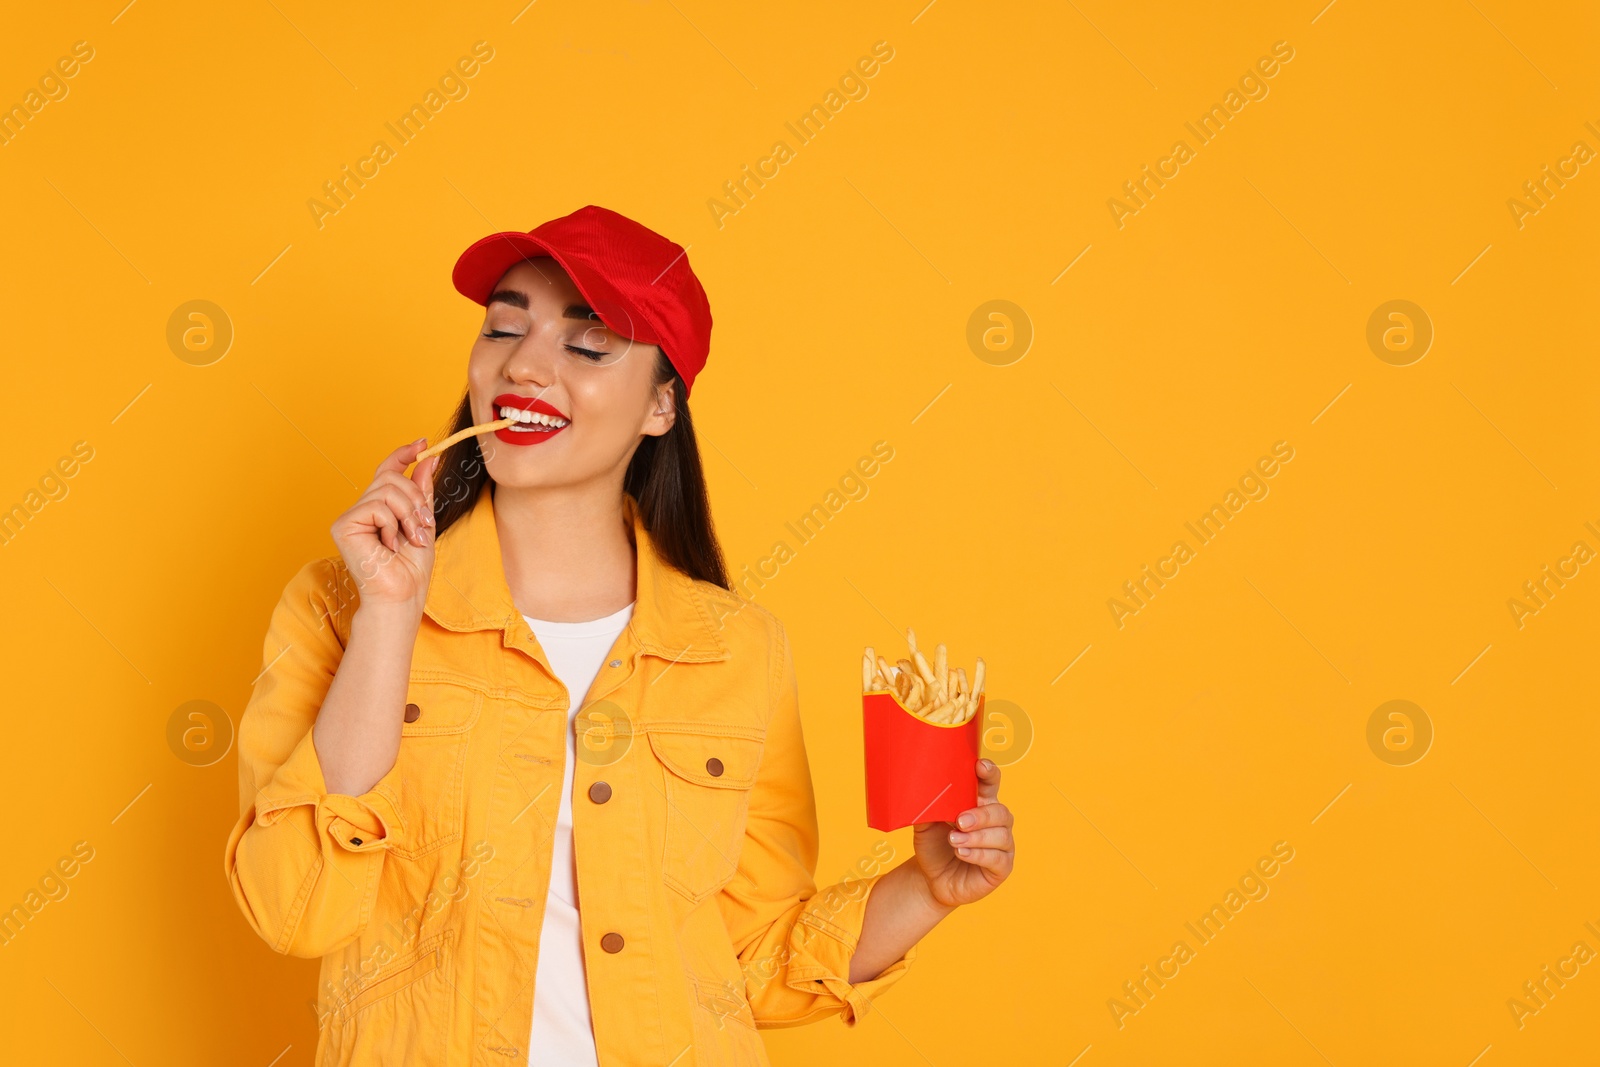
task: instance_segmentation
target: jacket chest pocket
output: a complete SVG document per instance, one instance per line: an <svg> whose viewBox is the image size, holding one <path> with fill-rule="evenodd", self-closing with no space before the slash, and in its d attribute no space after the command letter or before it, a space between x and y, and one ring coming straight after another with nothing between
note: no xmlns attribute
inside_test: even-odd
<svg viewBox="0 0 1600 1067"><path fill-rule="evenodd" d="M481 691L459 683L420 678L414 673L408 685L404 724L397 761L401 775L401 809L404 822L404 844L390 851L408 859L420 858L461 837L463 831L466 755L470 732L482 712L485 696Z"/></svg>
<svg viewBox="0 0 1600 1067"><path fill-rule="evenodd" d="M692 903L697 903L730 881L737 869L752 788L755 783L764 745L760 736L730 736L708 730L704 725L653 724L647 729L651 750L664 769L666 815L663 866L664 882Z"/></svg>

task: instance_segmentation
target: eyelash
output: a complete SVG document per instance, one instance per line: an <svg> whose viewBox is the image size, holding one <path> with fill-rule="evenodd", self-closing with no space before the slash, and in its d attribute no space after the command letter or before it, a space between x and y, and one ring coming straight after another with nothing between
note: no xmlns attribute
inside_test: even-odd
<svg viewBox="0 0 1600 1067"><path fill-rule="evenodd" d="M590 350L575 346L565 345L566 350L593 361L603 358L607 353ZM495 330L481 335L487 338L495 338L521 336L512 332Z"/></svg>

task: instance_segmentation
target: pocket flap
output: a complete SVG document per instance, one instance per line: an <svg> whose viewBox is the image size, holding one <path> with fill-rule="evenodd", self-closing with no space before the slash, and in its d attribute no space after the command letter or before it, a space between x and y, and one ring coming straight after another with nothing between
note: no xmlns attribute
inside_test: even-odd
<svg viewBox="0 0 1600 1067"><path fill-rule="evenodd" d="M672 724L652 723L648 728L649 741L657 758L679 777L699 785L727 789L748 789L755 784L764 745L760 733L733 727L719 729L701 724Z"/></svg>
<svg viewBox="0 0 1600 1067"><path fill-rule="evenodd" d="M422 942L413 949L390 962L356 990L341 1004L337 1006L335 1014L341 1017L354 1016L379 1001L387 998L431 973L442 964L452 932L445 930Z"/></svg>
<svg viewBox="0 0 1600 1067"><path fill-rule="evenodd" d="M465 732L475 724L481 712L486 697L482 690L440 677L434 672L413 671L408 682L402 736L431 736Z"/></svg>

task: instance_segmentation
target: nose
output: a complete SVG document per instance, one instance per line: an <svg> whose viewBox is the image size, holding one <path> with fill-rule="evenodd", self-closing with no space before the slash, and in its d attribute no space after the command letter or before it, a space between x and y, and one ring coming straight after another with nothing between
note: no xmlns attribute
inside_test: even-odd
<svg viewBox="0 0 1600 1067"><path fill-rule="evenodd" d="M517 345L508 358L504 372L507 379L515 383L540 389L547 388L554 383L560 352L553 330L547 325L538 325L533 328Z"/></svg>

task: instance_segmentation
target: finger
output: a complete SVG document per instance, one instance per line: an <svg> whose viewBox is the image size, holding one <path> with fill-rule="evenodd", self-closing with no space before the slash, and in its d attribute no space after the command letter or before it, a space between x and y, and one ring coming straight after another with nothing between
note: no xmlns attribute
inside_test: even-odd
<svg viewBox="0 0 1600 1067"><path fill-rule="evenodd" d="M379 486L390 486L400 491L410 502L409 510L420 514L427 510L426 497L421 487L408 477L393 471L380 471L369 489Z"/></svg>
<svg viewBox="0 0 1600 1067"><path fill-rule="evenodd" d="M967 810L959 815L956 824L961 831L968 831L991 827L1011 827L1014 823L1014 815L1006 805L997 802Z"/></svg>
<svg viewBox="0 0 1600 1067"><path fill-rule="evenodd" d="M407 512L413 527L433 526L432 504L424 488L411 479L392 471L380 472L373 486L383 485L395 488L409 501ZM432 463L435 457L431 457L423 463Z"/></svg>
<svg viewBox="0 0 1600 1067"><path fill-rule="evenodd" d="M409 502L399 490L391 486L376 485L360 502L363 511L358 517L375 528L380 541L392 552L399 552L401 537L413 543L413 527L409 526Z"/></svg>
<svg viewBox="0 0 1600 1067"><path fill-rule="evenodd" d="M426 448L426 438L420 438L401 446L389 454L376 468L375 475L387 470L392 470L398 473L403 473L405 467L411 463L418 452Z"/></svg>
<svg viewBox="0 0 1600 1067"><path fill-rule="evenodd" d="M376 483L369 493L380 498L388 507L400 525L403 535L409 543L420 546L426 543L419 512L415 510L417 506L405 491L391 484Z"/></svg>
<svg viewBox="0 0 1600 1067"><path fill-rule="evenodd" d="M975 833L981 830L1010 830L1014 822L1011 810L1004 805L990 805L985 808L974 808L969 811L963 811L962 816L955 823L955 829L963 833Z"/></svg>
<svg viewBox="0 0 1600 1067"><path fill-rule="evenodd" d="M414 511L410 499L398 486L375 483L362 501L371 506L371 515L379 521L386 511L389 521L381 524L394 532L395 536L384 539L380 530L379 537L392 553L400 551L400 537L405 537L407 544L426 544L422 531L421 521Z"/></svg>
<svg viewBox="0 0 1600 1067"><path fill-rule="evenodd" d="M357 521L372 528L380 544L391 553L397 551L399 525L394 513L383 500L375 498L371 499L364 498L359 504L359 510L355 516Z"/></svg>
<svg viewBox="0 0 1600 1067"><path fill-rule="evenodd" d="M1010 828L997 826L984 828L969 832L952 831L949 836L950 842L953 846L972 848L994 848L1008 851L1013 848L1013 838Z"/></svg>
<svg viewBox="0 0 1600 1067"><path fill-rule="evenodd" d="M982 804L995 802L998 794L1001 778L1001 771L998 765L991 760L984 758L977 761L976 766L978 781L978 802Z"/></svg>
<svg viewBox="0 0 1600 1067"><path fill-rule="evenodd" d="M423 493L427 509L429 526L434 525L433 511L434 507L434 493L433 488L435 471L442 460L442 456L433 456L417 465L411 476L413 481L417 484Z"/></svg>
<svg viewBox="0 0 1600 1067"><path fill-rule="evenodd" d="M955 849L958 859L995 872L1003 877L1008 874L1014 861L1013 852L990 848L975 848L959 847Z"/></svg>

